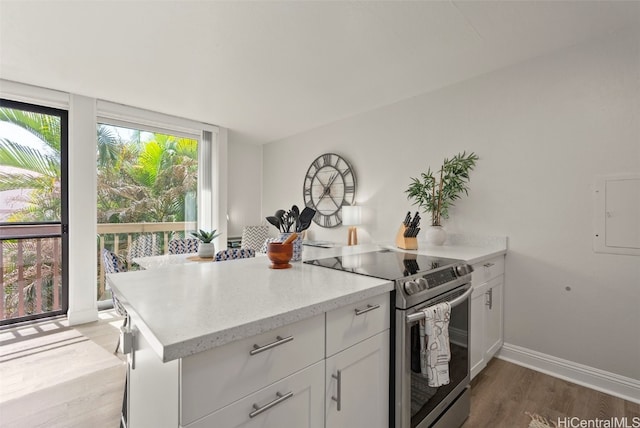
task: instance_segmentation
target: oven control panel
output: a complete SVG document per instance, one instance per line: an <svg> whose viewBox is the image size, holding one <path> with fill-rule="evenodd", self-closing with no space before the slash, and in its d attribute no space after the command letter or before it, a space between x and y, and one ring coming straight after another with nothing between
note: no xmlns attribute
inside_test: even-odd
<svg viewBox="0 0 640 428"><path fill-rule="evenodd" d="M457 276L455 267L441 270L436 272L425 274L424 276L413 279L404 283L404 290L408 295L412 295L428 289L434 288L452 281L456 280Z"/></svg>

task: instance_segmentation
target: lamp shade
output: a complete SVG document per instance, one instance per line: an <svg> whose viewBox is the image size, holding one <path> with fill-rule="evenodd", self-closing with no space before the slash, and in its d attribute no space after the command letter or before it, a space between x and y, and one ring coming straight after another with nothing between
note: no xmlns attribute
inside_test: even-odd
<svg viewBox="0 0 640 428"><path fill-rule="evenodd" d="M360 206L342 206L342 221L343 225L349 226L353 226L361 224L362 218L362 211Z"/></svg>

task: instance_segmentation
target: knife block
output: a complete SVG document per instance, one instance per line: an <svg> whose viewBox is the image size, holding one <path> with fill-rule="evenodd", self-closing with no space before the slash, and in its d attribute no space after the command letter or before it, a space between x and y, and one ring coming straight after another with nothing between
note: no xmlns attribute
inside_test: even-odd
<svg viewBox="0 0 640 428"><path fill-rule="evenodd" d="M400 228L396 236L396 246L399 248L409 250L414 250L418 249L417 237L404 237L404 234L407 229L403 222L400 227Z"/></svg>

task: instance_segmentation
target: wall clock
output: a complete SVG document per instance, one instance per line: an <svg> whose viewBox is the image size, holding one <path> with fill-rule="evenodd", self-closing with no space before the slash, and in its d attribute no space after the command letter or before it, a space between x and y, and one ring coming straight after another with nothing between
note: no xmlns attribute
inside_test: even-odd
<svg viewBox="0 0 640 428"><path fill-rule="evenodd" d="M345 205L353 205L355 199L356 185L356 179L351 165L342 157L333 153L327 153L318 157L313 161L308 169L304 180L303 191L305 205L316 210L313 221L320 226L330 228L338 226L342 223L342 217L341 207Z"/></svg>

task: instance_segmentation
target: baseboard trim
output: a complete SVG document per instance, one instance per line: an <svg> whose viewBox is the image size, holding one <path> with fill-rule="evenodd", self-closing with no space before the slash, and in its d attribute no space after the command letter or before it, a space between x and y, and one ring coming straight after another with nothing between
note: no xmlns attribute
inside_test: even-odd
<svg viewBox="0 0 640 428"><path fill-rule="evenodd" d="M495 357L574 383L630 401L640 404L640 381L588 366L566 360L518 346L505 343Z"/></svg>
<svg viewBox="0 0 640 428"><path fill-rule="evenodd" d="M69 310L67 313L67 318L70 326L82 324L98 320L98 311L97 306L93 308L88 309L77 311L79 310Z"/></svg>

